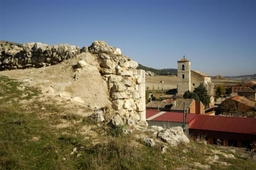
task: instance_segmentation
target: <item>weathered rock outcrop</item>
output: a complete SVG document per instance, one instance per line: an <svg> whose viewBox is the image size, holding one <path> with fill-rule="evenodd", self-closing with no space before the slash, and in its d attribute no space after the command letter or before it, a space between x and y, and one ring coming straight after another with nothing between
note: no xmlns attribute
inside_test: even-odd
<svg viewBox="0 0 256 170"><path fill-rule="evenodd" d="M178 126L179 127L174 127L167 129L161 130L163 131L158 132L157 137L161 139L163 141L168 143L172 146L177 146L179 142L180 143L188 143L190 142L186 135L184 133L182 128Z"/></svg>

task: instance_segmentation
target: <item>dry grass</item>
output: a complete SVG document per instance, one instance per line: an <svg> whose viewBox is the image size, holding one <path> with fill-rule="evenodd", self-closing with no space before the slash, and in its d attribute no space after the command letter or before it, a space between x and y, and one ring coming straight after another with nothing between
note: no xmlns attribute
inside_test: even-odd
<svg viewBox="0 0 256 170"><path fill-rule="evenodd" d="M244 152L240 153L236 151L232 153L230 148L211 146L192 141L190 144L186 145L181 144L177 147L172 147L165 143L159 141L154 134L150 134L138 131L125 135L121 132L125 126L112 127L105 125L105 123L98 123L87 117L83 117L63 109L54 103L45 105L42 103L35 103L26 109L20 107L19 102L21 98L20 94L31 92L32 95L41 96L33 89L28 88L24 91L18 91L19 82L1 77L0 86L3 90L4 98L0 98L0 169L91 169L103 170L136 169L156 169L160 170L171 169L202 169L202 165L211 169L256 169L256 163L251 161L250 157L241 156ZM157 141L155 146L151 147L146 146L138 136L146 136L148 135ZM218 161L211 163L208 159L216 155L220 158ZM64 122L69 125L61 128L56 128L56 125ZM168 147L166 154L161 153L161 148L164 145ZM235 158L227 158L224 154L232 154ZM26 98L29 102L31 97ZM42 117L45 113L48 116Z"/></svg>

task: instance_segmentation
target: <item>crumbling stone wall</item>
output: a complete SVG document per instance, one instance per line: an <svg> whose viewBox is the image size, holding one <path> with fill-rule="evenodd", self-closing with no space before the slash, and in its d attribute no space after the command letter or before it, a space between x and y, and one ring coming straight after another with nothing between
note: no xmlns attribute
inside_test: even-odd
<svg viewBox="0 0 256 170"><path fill-rule="evenodd" d="M32 43L21 44L13 43L5 41L0 41L0 70L13 69L21 69L33 67L40 67L47 66L59 63L67 59L74 57L78 54L80 53L80 48L75 46L71 46L67 44L53 45L49 45L38 42L36 43L32 42Z"/></svg>
<svg viewBox="0 0 256 170"><path fill-rule="evenodd" d="M146 122L145 105L145 71L135 69L138 67L138 63L123 55L120 49L112 47L108 45L103 41L95 41L88 49L89 52L96 55L100 66L99 70L102 76L103 76L107 83L111 102L112 102L112 107L118 115L122 117L126 123L131 125L137 122L142 121Z"/></svg>
<svg viewBox="0 0 256 170"><path fill-rule="evenodd" d="M83 67L93 67L98 70L102 78L107 83L107 94L109 95L109 99L111 103L111 110L113 111L113 115L116 116L113 120L120 120L122 124L134 125L143 122L146 126L145 101L145 70L137 70L138 63L132 60L128 57L122 54L121 49L109 46L105 41L96 41L91 44L91 46L81 48L74 46L70 46L66 44L56 45L50 46L46 44L36 43L17 44L2 41L0 44L0 70L13 69L24 69L32 67L43 67L61 63L61 62L71 58L77 58L78 61L76 66L74 66L74 79L79 79L79 75L81 75L83 71ZM102 84L97 84L98 88L102 88ZM104 120L102 117L107 117L102 115L100 121Z"/></svg>

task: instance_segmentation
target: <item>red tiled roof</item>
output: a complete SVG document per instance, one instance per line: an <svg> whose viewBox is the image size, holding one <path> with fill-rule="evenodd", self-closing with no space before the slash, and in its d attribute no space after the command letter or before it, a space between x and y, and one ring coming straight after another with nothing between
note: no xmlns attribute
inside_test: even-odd
<svg viewBox="0 0 256 170"><path fill-rule="evenodd" d="M147 109L146 112L146 119L160 112L159 110L153 110Z"/></svg>
<svg viewBox="0 0 256 170"><path fill-rule="evenodd" d="M214 116L202 115L198 115L191 125L189 129L200 130L214 131L223 132L237 133L248 134L252 134L256 135L256 119L254 118L231 117L221 116Z"/></svg>
<svg viewBox="0 0 256 170"><path fill-rule="evenodd" d="M164 112L166 113L162 114L157 117L151 120L156 121L160 121L177 122L183 122L183 113L181 112ZM146 113L146 118L148 118L160 112L160 111L155 112L152 110L147 110ZM187 114L186 121L187 123L193 120L197 115L195 114Z"/></svg>
<svg viewBox="0 0 256 170"><path fill-rule="evenodd" d="M183 113L179 112L167 112L153 119L155 121L163 121L178 122L183 122ZM187 114L186 121L187 123L194 119L197 115L195 114Z"/></svg>
<svg viewBox="0 0 256 170"><path fill-rule="evenodd" d="M256 105L255 102L248 99L242 96L237 95L237 96L232 97L231 99L235 101L239 102L248 106L253 107Z"/></svg>

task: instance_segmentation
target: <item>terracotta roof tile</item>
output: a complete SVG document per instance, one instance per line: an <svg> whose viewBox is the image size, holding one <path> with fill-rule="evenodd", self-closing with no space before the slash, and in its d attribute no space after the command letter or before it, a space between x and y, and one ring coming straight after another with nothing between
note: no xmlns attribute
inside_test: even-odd
<svg viewBox="0 0 256 170"><path fill-rule="evenodd" d="M232 101L233 100L246 105L252 107L256 106L256 103L242 96L237 95L237 96L232 97Z"/></svg>

